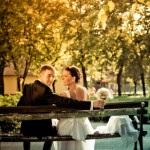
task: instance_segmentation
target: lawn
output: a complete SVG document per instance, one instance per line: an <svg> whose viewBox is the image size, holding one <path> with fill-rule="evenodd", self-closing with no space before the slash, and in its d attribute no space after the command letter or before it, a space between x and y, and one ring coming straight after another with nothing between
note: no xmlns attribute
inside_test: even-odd
<svg viewBox="0 0 150 150"><path fill-rule="evenodd" d="M135 95L132 96L124 95L122 96L114 96L114 98L110 100L107 100L107 102L124 102L135 101L139 101L146 100L150 101L150 97L134 96Z"/></svg>
<svg viewBox="0 0 150 150"><path fill-rule="evenodd" d="M123 95L124 96L119 97L121 96L114 96L114 98L110 100L108 100L106 101L110 103L113 102L124 102L137 101L141 101L145 100L149 102L150 104L150 97L135 96L133 94L133 96ZM148 117L150 120L150 105L149 103L148 110Z"/></svg>

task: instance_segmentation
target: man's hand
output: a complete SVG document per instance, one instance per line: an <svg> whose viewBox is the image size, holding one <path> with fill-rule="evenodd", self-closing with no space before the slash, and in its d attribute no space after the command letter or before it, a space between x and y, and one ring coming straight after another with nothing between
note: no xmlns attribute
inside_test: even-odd
<svg viewBox="0 0 150 150"><path fill-rule="evenodd" d="M104 100L95 100L93 103L93 108L104 108L105 102Z"/></svg>

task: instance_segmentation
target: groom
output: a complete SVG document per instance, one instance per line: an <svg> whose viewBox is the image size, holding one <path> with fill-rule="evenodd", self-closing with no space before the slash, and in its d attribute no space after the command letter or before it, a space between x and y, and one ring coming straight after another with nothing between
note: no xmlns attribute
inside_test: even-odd
<svg viewBox="0 0 150 150"><path fill-rule="evenodd" d="M75 108L76 109L89 110L95 108L103 108L104 106L104 101L102 100L97 100L93 102L89 101L80 101L70 98L62 97L57 95L53 93L49 87L50 86L51 86L55 79L55 75L56 73L55 68L49 65L43 65L40 70L39 77L39 79L34 81L34 83L24 85L23 94L18 103L18 106L34 106L39 105L37 106L44 105L50 105L54 104L61 107ZM39 137L53 135L57 134L55 129L52 125L52 123L51 119L47 119L49 120L38 120L22 121L21 128L21 133L22 133L26 136L35 136ZM43 146L43 150L50 150L52 142L50 141L46 141ZM24 142L24 150L30 150L30 142Z"/></svg>

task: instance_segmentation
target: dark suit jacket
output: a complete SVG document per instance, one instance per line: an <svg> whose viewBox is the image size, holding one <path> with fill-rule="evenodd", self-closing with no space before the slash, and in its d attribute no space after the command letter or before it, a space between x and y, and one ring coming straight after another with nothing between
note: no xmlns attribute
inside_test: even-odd
<svg viewBox="0 0 150 150"><path fill-rule="evenodd" d="M75 100L71 98L62 97L57 95L53 93L49 87L42 83L38 80L37 79L34 83L28 84L25 85L23 91L23 95L18 103L18 106L33 106L46 105L50 105L54 104L60 107L66 107L78 109L89 110L91 105L91 102L89 101L81 101ZM53 135L55 134L54 129L53 130L51 119L47 120L36 120L26 121L22 121L21 128L21 133L23 133L25 135L31 135L40 136Z"/></svg>

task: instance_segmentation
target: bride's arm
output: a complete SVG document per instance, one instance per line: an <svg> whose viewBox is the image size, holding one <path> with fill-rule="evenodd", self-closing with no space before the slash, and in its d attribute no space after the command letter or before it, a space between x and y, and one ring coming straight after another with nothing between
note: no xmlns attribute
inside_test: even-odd
<svg viewBox="0 0 150 150"><path fill-rule="evenodd" d="M83 101L89 101L90 99L89 100L89 95L87 89L84 87L79 87L79 91L77 95L78 99L82 100Z"/></svg>
<svg viewBox="0 0 150 150"><path fill-rule="evenodd" d="M66 93L64 92L62 93L61 93L58 95L65 97L67 97Z"/></svg>
<svg viewBox="0 0 150 150"><path fill-rule="evenodd" d="M84 89L84 96L87 101L89 101L90 100L88 91L86 90L88 89Z"/></svg>

